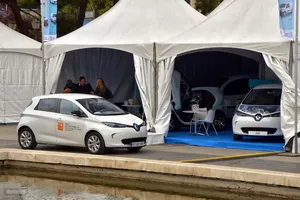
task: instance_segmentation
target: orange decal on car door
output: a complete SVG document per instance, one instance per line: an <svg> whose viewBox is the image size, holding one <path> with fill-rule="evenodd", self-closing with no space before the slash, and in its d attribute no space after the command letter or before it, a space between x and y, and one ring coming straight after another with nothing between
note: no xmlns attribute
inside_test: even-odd
<svg viewBox="0 0 300 200"><path fill-rule="evenodd" d="M62 122L58 122L57 125L57 130L62 131L64 130L64 123Z"/></svg>

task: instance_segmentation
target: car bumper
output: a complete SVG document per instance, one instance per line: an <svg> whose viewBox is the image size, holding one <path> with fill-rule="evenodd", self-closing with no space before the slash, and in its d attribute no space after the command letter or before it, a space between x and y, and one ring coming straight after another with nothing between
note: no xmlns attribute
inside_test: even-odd
<svg viewBox="0 0 300 200"><path fill-rule="evenodd" d="M254 120L254 118L246 116L238 116L235 114L232 121L233 133L234 134L238 135L253 136L282 136L280 117L270 117L264 118L260 121L259 122Z"/></svg>
<svg viewBox="0 0 300 200"><path fill-rule="evenodd" d="M144 126L140 128L140 131L136 131L135 129L131 128L108 128L110 133L109 134L105 134L104 138L105 142L105 146L109 148L125 148L132 147L133 144L138 145L133 147L141 147L146 146L146 141L148 133L147 130L146 126Z"/></svg>

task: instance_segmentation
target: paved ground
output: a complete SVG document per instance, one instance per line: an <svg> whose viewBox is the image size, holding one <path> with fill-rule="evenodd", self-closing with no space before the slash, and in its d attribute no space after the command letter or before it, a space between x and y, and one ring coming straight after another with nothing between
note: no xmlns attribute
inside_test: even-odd
<svg viewBox="0 0 300 200"><path fill-rule="evenodd" d="M227 149L203 147L198 147L182 145L156 145L146 147L140 152L136 154L129 153L126 151L121 150L110 152L107 155L122 157L129 157L146 159L191 162L202 163L202 162L219 165L248 168L262 169L287 172L300 173L300 167L298 167L300 163L300 157L292 157L285 154L261 156L266 152L251 151L232 149ZM19 148L15 132L16 126L14 125L5 125L0 127L0 148ZM37 149L44 150L53 151L74 152L78 152L82 153L87 152L84 148L76 148L38 145ZM247 156L257 156L260 155L259 157L250 158ZM218 161L213 161L210 159L215 159Z"/></svg>

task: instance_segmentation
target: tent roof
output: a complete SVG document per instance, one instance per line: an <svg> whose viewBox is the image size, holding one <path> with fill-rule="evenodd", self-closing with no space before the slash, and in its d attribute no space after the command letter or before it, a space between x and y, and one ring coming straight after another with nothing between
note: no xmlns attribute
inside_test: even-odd
<svg viewBox="0 0 300 200"><path fill-rule="evenodd" d="M0 21L0 52L15 52L29 54L41 57L42 53L41 48L41 43L38 42L14 30L8 27L2 23Z"/></svg>
<svg viewBox="0 0 300 200"><path fill-rule="evenodd" d="M290 45L290 41L283 39L280 34L279 21L278 1L274 0L225 0L217 9L217 11L213 12L206 20L187 31L158 45L157 50L157 55L159 59L164 59L164 58L200 49L215 48L236 48L254 51L274 56L287 61L289 60Z"/></svg>
<svg viewBox="0 0 300 200"><path fill-rule="evenodd" d="M84 26L69 34L50 42L46 43L45 50L46 58L50 58L64 52L85 48L111 48L126 51L153 60L153 49L154 43L167 39L179 34L206 19L207 18L195 10L183 0L121 0L110 10L96 19Z"/></svg>

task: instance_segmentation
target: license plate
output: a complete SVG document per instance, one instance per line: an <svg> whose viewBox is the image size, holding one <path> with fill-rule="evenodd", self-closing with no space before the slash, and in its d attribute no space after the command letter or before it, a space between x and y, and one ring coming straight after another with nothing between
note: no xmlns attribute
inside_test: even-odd
<svg viewBox="0 0 300 200"><path fill-rule="evenodd" d="M257 135L262 136L267 136L268 134L268 132L264 131L249 131L248 134L253 136Z"/></svg>
<svg viewBox="0 0 300 200"><path fill-rule="evenodd" d="M145 145L145 142L132 142L131 145L131 147L140 147Z"/></svg>

